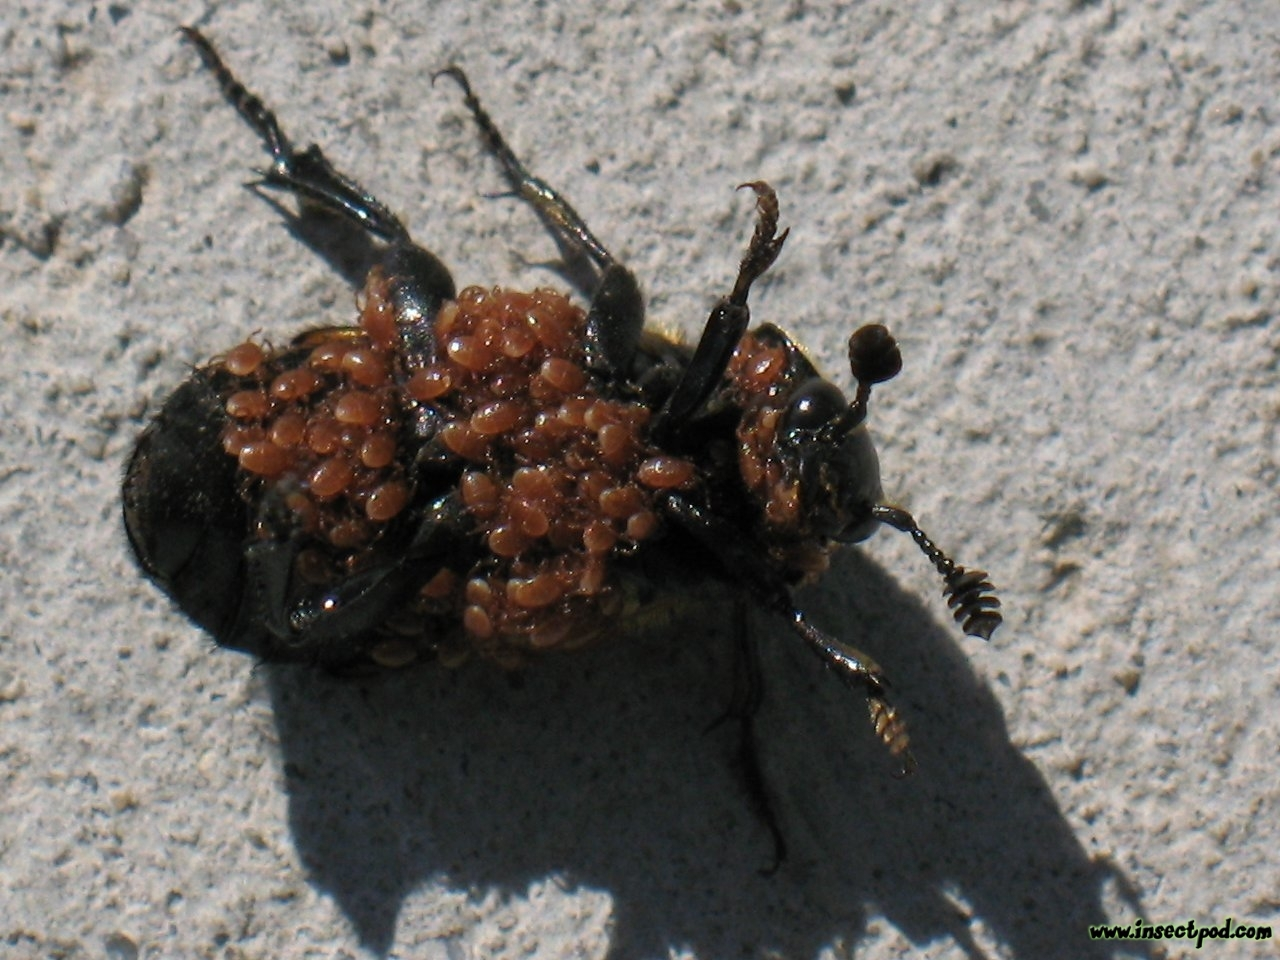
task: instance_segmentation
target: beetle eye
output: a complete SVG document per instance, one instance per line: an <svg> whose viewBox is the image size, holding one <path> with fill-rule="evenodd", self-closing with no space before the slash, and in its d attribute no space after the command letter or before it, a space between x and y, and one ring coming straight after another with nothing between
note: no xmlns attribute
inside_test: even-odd
<svg viewBox="0 0 1280 960"><path fill-rule="evenodd" d="M785 434L795 431L817 431L845 414L849 403L840 390L828 381L817 376L800 384L791 399L780 426L781 431Z"/></svg>

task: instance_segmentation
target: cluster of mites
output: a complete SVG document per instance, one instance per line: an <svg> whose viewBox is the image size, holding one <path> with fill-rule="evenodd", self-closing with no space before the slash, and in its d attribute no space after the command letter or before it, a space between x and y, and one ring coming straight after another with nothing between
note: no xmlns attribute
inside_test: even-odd
<svg viewBox="0 0 1280 960"><path fill-rule="evenodd" d="M246 495L257 501L268 487L278 492L317 547L300 555L298 574L323 584L367 562L381 529L409 506L414 492L399 442L407 402L429 403L446 418L437 440L463 463L458 489L488 554L470 570L443 569L423 586L416 608L444 622L461 623L470 645L496 660L518 659L518 650L560 647L587 641L623 603L610 578L609 557L654 536L661 524L653 504L656 492L696 484L694 463L662 453L644 439L652 411L640 404L601 396L582 367L585 314L558 292L542 289L530 293L470 287L442 308L435 323L439 362L402 357L385 278L375 270L362 295L359 329L315 331L281 352L246 341L214 363L235 377L237 386L225 399L228 422L222 443L246 474Z"/></svg>
<svg viewBox="0 0 1280 960"><path fill-rule="evenodd" d="M800 493L799 475L785 466L776 446L778 429L794 389L792 364L786 348L775 340L747 332L737 346L725 373L730 400L741 411L736 431L739 474L751 500L758 506L765 529L763 540L768 546L770 558L797 578L809 578L827 570L831 544L808 531Z"/></svg>
<svg viewBox="0 0 1280 960"><path fill-rule="evenodd" d="M766 525L785 540L787 534L796 534L803 521L798 477L786 471L777 453L776 440L778 427L790 397L789 360L784 346L760 338L753 332L747 332L739 343L730 361L726 375L742 413L737 430L739 468L744 484L754 500L761 505Z"/></svg>

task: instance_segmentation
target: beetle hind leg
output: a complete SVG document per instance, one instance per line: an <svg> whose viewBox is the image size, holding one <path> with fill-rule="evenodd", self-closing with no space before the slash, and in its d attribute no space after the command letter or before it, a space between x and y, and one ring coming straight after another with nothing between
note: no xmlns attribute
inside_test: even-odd
<svg viewBox="0 0 1280 960"><path fill-rule="evenodd" d="M195 47L206 67L212 72L226 99L261 140L272 160L268 169L259 171L262 185L292 192L304 208L310 205L339 215L368 235L388 243L381 257L402 336L409 338L420 355L431 356L435 346L430 324L442 303L456 296L456 287L448 270L434 254L414 243L403 223L389 209L354 180L333 167L317 144L298 152L282 130L274 113L232 73L210 41L194 28L181 27L182 36Z"/></svg>
<svg viewBox="0 0 1280 960"><path fill-rule="evenodd" d="M463 92L464 102L480 131L488 150L499 163L512 193L532 206L544 224L561 245L566 257L589 261L596 276L587 321L585 349L588 368L611 379L628 379L644 322L643 298L635 275L617 260L594 235L583 219L561 193L531 173L516 155L476 96L464 71L455 65L436 73L433 79L446 76L455 81Z"/></svg>
<svg viewBox="0 0 1280 960"><path fill-rule="evenodd" d="M183 37L195 47L205 65L213 74L227 100L257 135L272 158L270 168L259 172L263 184L293 192L301 201L313 203L343 216L370 233L384 240L409 244L411 240L405 227L391 211L354 180L335 169L317 145L313 144L300 151L296 150L282 130L274 113L233 74L210 41L194 27L180 27Z"/></svg>

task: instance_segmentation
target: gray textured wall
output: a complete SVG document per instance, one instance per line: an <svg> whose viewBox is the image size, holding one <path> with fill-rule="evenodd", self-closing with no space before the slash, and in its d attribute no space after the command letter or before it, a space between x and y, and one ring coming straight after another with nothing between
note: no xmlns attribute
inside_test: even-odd
<svg viewBox="0 0 1280 960"><path fill-rule="evenodd" d="M13 957L369 957L754 956L1105 957L1083 926L1101 920L1280 922L1277 912L1277 418L1280 9L1272 2L792 4L582 3L85 3L4 1L0 6L0 297L5 372L0 387L0 952ZM876 392L872 417L889 489L961 560L993 571L1009 617L991 645L961 637L945 615L936 581L904 538L882 532L804 596L812 619L862 644L885 664L918 746L919 774L897 782L865 729L864 711L775 623L755 622L770 681L760 743L793 855L775 878L757 877L769 844L732 772L732 731L701 732L728 696L722 600L632 640L542 665L518 689L481 665L346 684L217 652L133 569L118 518L118 477L138 430L189 368L255 331L279 342L303 326L351 317L351 289L242 184L262 155L174 28L196 20L301 142L313 138L399 212L465 283L553 283L554 245L502 189L450 85L431 86L431 71L460 62L531 167L559 186L645 283L652 319L692 334L731 278L752 218L736 183L763 176L777 186L792 239L754 298L755 317L787 326L839 380L849 328L874 319L895 329L907 360L902 377ZM1215 943L1213 957L1257 956L1257 944Z"/></svg>

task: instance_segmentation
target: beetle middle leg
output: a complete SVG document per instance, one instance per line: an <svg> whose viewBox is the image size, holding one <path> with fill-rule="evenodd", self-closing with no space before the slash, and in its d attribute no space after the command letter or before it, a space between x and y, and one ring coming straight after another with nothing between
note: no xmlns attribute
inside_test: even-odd
<svg viewBox="0 0 1280 960"><path fill-rule="evenodd" d="M334 168L317 145L313 144L301 151L296 151L282 130L273 112L238 80L226 65L210 41L194 28L180 27L183 36L195 47L206 67L214 74L225 97L260 138L273 159L270 168L260 172L265 184L289 189L302 198L344 215L380 238L390 241L409 241L408 231L392 212L357 183Z"/></svg>
<svg viewBox="0 0 1280 960"><path fill-rule="evenodd" d="M756 814L769 831L773 844L772 862L759 872L766 876L774 874L787 856L787 848L768 789L767 781L761 766L755 722L763 701L764 685L758 650L751 634L746 603L741 597L733 602L732 628L735 642L733 698L724 712L707 727L708 732L730 719L738 723L738 766Z"/></svg>
<svg viewBox="0 0 1280 960"><path fill-rule="evenodd" d="M531 173L518 158L474 93L464 70L451 65L434 76L449 76L462 88L465 104L480 130L489 151L497 160L513 193L531 205L568 255L589 261L595 271L595 283L588 312L585 349L588 368L611 379L626 379L629 375L644 323L643 297L634 274L617 260L594 235L583 219L561 193Z"/></svg>

